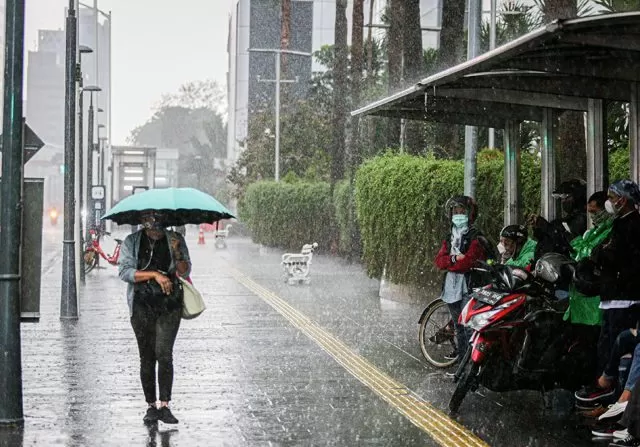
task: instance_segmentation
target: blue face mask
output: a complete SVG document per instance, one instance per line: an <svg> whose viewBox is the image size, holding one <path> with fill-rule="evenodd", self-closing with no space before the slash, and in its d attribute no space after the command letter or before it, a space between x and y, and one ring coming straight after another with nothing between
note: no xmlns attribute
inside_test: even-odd
<svg viewBox="0 0 640 447"><path fill-rule="evenodd" d="M468 226L468 216L465 214L456 214L452 216L452 222L455 227L459 229Z"/></svg>

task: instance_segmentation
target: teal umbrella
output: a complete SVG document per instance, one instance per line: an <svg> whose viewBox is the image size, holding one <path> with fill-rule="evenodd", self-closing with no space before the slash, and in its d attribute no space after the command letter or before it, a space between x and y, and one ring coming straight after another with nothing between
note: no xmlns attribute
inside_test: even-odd
<svg viewBox="0 0 640 447"><path fill-rule="evenodd" d="M166 188L164 189L151 189L144 192L127 197L121 201L102 217L102 219L109 219L120 225L125 224L137 225L141 223L140 219L143 212L152 210L162 212L166 218L166 226L178 226L188 224L212 223L224 219L234 218L230 211L213 197L196 189L190 188Z"/></svg>

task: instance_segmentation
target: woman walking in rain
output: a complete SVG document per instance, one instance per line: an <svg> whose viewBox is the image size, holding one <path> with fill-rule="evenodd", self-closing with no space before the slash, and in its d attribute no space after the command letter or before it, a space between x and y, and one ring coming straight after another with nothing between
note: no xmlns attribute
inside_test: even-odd
<svg viewBox="0 0 640 447"><path fill-rule="evenodd" d="M169 408L173 382L173 348L180 325L182 314L182 290L177 276L185 278L190 274L191 266L188 249L184 238L178 233L166 230L166 220L161 212L152 211L143 213L141 217L142 229L128 236L123 243L119 266L119 275L122 280L128 283L127 294L131 323L138 345L140 357L140 377L144 394L148 407L143 419L146 424L160 422L177 425L178 421ZM156 384L156 364L160 404L157 403Z"/></svg>

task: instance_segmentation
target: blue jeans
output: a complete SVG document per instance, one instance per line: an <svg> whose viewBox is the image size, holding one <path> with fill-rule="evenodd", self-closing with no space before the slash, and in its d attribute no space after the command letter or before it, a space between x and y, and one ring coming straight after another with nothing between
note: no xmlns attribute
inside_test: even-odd
<svg viewBox="0 0 640 447"><path fill-rule="evenodd" d="M628 371L628 377L624 386L625 390L632 391L640 378L640 343L635 348L631 365Z"/></svg>

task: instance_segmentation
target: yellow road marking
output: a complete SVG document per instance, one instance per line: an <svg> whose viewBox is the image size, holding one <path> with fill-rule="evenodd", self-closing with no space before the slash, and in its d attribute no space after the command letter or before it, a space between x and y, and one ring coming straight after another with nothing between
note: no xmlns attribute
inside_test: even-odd
<svg viewBox="0 0 640 447"><path fill-rule="evenodd" d="M489 447L486 443L460 424L453 420L406 387L378 369L371 363L351 350L348 346L325 330L316 323L290 305L285 301L238 270L229 268L234 278L266 302L329 354L344 368L362 383L373 391L408 419L412 423L425 432L440 445L446 447Z"/></svg>

